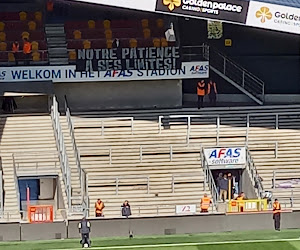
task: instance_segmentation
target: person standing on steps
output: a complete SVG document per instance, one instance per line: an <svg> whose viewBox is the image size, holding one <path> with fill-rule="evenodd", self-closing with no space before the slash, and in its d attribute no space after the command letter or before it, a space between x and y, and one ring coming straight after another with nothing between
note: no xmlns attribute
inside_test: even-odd
<svg viewBox="0 0 300 250"><path fill-rule="evenodd" d="M209 97L210 105L212 106L216 106L217 92L216 82L215 82L211 80L210 80L208 84L208 88L207 93Z"/></svg>
<svg viewBox="0 0 300 250"><path fill-rule="evenodd" d="M197 88L198 104L198 109L203 108L203 105L204 97L206 93L206 88L204 80L202 80L197 83Z"/></svg>

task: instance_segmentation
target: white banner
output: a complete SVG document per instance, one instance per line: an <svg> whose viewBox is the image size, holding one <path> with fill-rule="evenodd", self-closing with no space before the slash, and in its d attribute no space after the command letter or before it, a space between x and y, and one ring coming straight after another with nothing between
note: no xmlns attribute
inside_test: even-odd
<svg viewBox="0 0 300 250"><path fill-rule="evenodd" d="M250 1L247 18L246 25L268 29L293 33L300 34L300 8L295 8L279 5L264 3L262 2Z"/></svg>
<svg viewBox="0 0 300 250"><path fill-rule="evenodd" d="M91 3L106 5L124 8L134 9L138 10L155 12L156 0L74 0L77 1Z"/></svg>
<svg viewBox="0 0 300 250"><path fill-rule="evenodd" d="M229 147L227 148L212 148L204 149L204 154L209 166L222 165L241 165L246 163L246 151L245 147Z"/></svg>
<svg viewBox="0 0 300 250"><path fill-rule="evenodd" d="M194 204L192 205L176 205L176 214L195 214L196 212L196 205Z"/></svg>
<svg viewBox="0 0 300 250"><path fill-rule="evenodd" d="M69 82L115 81L151 80L183 79L204 78L209 78L209 63L206 61L202 62L182 62L182 69L166 70L118 70L110 71L88 72L75 72L76 65L60 66L45 66L23 67L4 67L0 68L0 82L14 82L37 81Z"/></svg>

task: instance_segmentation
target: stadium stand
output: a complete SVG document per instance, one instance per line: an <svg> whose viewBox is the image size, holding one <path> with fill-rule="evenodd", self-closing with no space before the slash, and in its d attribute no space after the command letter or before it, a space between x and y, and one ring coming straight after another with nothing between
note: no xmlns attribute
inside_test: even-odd
<svg viewBox="0 0 300 250"><path fill-rule="evenodd" d="M30 64L35 65L41 65L47 64L48 57L46 40L44 30L44 22L43 15L41 11L31 12L0 12L0 65L15 65L17 60L19 65L24 64L25 59L22 52L23 44L23 38L27 37L32 44L32 54ZM12 45L15 40L19 42L20 46L18 54L12 53Z"/></svg>
<svg viewBox="0 0 300 250"><path fill-rule="evenodd" d="M216 109L203 113L201 119L191 112L185 113L177 111L170 113L170 111L150 112L137 112L132 114L134 118L133 127L125 112L122 118L114 117L110 113L94 114L77 114L72 116L74 124L77 145L80 150L82 167L88 172L89 180L89 188L90 208L93 212L93 201L100 197L106 204L105 215L109 217L120 217L119 204L126 199L130 200L134 214L149 216L159 214L169 215L174 213L175 204L198 204L201 197L204 193L204 178L200 158L200 147L223 146L248 146L259 174L263 179L263 189L271 191L281 200L285 207L291 208L290 199L293 199L293 209L297 209L299 205L297 185L289 188L273 188L273 172L276 171L276 180L291 180L299 178L297 169L299 158L296 154L297 146L300 141L297 138L299 108L273 110L266 107L260 109L248 108L230 111ZM187 139L187 124L186 120L187 115L195 115L191 120L189 140L189 145L186 145ZM172 192L172 175L177 176L175 180L175 193ZM159 116L163 116L159 135ZM147 191L147 177L149 177L149 195ZM217 126L218 115L220 120L219 130ZM172 118L172 114L176 114L177 118ZM193 179L188 174L194 174ZM181 120L180 115L186 117ZM290 195L293 189L293 197ZM291 170L294 174L290 175Z"/></svg>
<svg viewBox="0 0 300 250"><path fill-rule="evenodd" d="M152 47L150 46L158 47L171 45L166 40L164 35L165 27L164 20L159 18L160 19L144 19L140 20L136 19L128 20L96 20L74 21L67 21L65 24L65 28L67 43L67 47L69 51L69 61L72 62L75 58L74 54L76 49L87 49L91 48L93 49L112 48L114 40L118 39L117 47Z"/></svg>
<svg viewBox="0 0 300 250"><path fill-rule="evenodd" d="M65 189L62 179L58 157L51 119L49 115L7 116L2 114L1 119L1 141L0 145L1 149L2 166L4 179L4 210L2 220L9 221L20 221L19 200L20 199L18 190L17 177L31 176L56 175L60 177L62 191ZM59 210L56 214L56 219L62 219L62 216ZM66 205L66 196L64 192L62 192L64 198L64 202ZM26 215L23 210L22 213L26 219ZM26 210L26 206L22 208Z"/></svg>

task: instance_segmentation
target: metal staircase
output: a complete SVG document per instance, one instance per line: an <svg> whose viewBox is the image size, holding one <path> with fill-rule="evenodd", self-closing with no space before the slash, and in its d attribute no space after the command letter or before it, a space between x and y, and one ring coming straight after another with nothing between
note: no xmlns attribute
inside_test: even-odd
<svg viewBox="0 0 300 250"><path fill-rule="evenodd" d="M68 63L68 55L67 46L64 28L64 24L47 24L45 28L45 30L47 41L49 57L49 64L52 65L67 65Z"/></svg>
<svg viewBox="0 0 300 250"><path fill-rule="evenodd" d="M235 87L245 94L254 101L260 105L263 105L264 101L264 82L230 59L213 48L208 46L209 45L204 45L203 53L203 57L208 60L210 65L210 69L220 76Z"/></svg>

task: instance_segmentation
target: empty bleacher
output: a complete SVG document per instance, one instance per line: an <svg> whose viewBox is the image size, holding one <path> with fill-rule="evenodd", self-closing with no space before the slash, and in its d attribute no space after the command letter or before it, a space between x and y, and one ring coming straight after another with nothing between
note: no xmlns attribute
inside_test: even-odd
<svg viewBox="0 0 300 250"><path fill-rule="evenodd" d="M289 200L293 192L293 208L297 209L300 205L298 184L288 188L273 188L273 172L276 171L276 182L299 179L299 158L297 151L300 145L299 128L300 107L294 106L289 108L279 107L224 109L210 109L201 112L202 117L197 117L199 111L145 111L130 113L134 118L133 123L128 112L120 112L114 116L122 117L122 119L115 117L109 112L73 115L77 145L80 150L82 167L89 173L89 185L90 207L93 211L93 202L100 197L106 204L105 214L109 217L115 217L120 215L119 207L125 198L129 200L136 214L143 215L142 210L151 204L152 208L145 211L145 215L155 215L158 209L163 214L174 214L175 204L197 204L204 192L204 185L200 184L204 179L200 158L200 147L211 146L248 146L255 163L259 176L263 178L263 186L265 190L273 191L274 195L283 201L285 207L290 207ZM187 125L187 114L192 115L190 129ZM175 178L175 193L172 189L172 178ZM193 174L196 181L187 174ZM158 116L163 116L160 124ZM149 194L148 191L148 176L149 178ZM177 117L182 114L184 118ZM178 116L172 118L172 114Z"/></svg>
<svg viewBox="0 0 300 250"><path fill-rule="evenodd" d="M56 175L60 176L60 185L64 191L64 183L62 182L61 173L54 135L52 126L51 117L48 115L8 116L2 115L0 119L0 127L1 131L0 138L0 145L4 184L4 212L0 220L11 221L20 220L20 215L18 193L18 186L16 181L17 177L26 176ZM62 219L60 212L56 213L56 219ZM66 205L66 196L63 191L64 201Z"/></svg>

